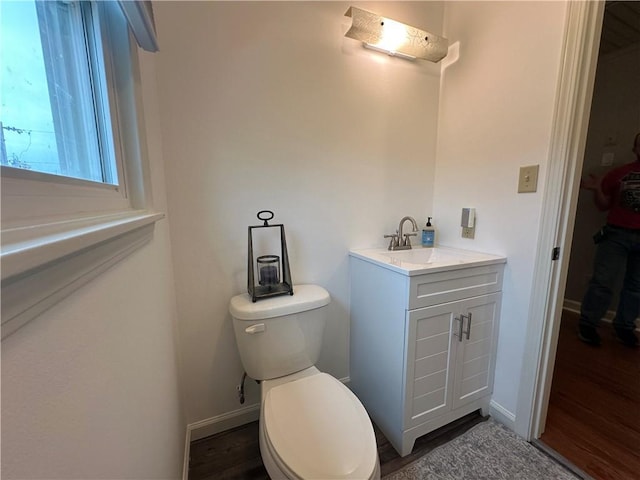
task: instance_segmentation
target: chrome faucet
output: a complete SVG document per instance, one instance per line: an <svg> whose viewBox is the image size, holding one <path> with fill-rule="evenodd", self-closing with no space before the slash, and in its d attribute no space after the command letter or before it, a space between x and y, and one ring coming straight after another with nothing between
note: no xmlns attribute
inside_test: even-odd
<svg viewBox="0 0 640 480"><path fill-rule="evenodd" d="M412 248L411 243L409 237L417 235L418 230L418 226L416 221L413 217L409 216L404 216L400 221L399 226L395 234L388 235L384 235L384 238L390 238L390 242L388 250L404 250ZM413 228L413 233L403 233L403 225L407 220L411 221Z"/></svg>

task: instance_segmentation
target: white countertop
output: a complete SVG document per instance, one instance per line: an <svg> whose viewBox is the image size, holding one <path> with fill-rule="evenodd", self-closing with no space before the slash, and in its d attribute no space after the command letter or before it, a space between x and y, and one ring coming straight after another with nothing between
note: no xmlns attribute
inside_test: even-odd
<svg viewBox="0 0 640 480"><path fill-rule="evenodd" d="M391 251L383 248L363 249L350 250L349 255L408 276L419 275L463 268L501 263L506 263L506 257L498 255L440 246L428 248L418 246L408 250Z"/></svg>

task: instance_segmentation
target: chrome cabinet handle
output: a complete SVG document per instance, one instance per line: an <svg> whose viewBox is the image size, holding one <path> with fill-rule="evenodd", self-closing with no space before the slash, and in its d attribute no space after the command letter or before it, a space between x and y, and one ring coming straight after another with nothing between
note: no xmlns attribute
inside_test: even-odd
<svg viewBox="0 0 640 480"><path fill-rule="evenodd" d="M454 333L454 336L457 336L459 341L462 342L464 336L466 336L466 339L469 340L471 331L472 313L469 311L468 315L460 314L460 317L454 317L454 320L459 321L459 329L458 333ZM464 330L464 321L466 317L468 319L467 330Z"/></svg>
<svg viewBox="0 0 640 480"><path fill-rule="evenodd" d="M459 321L459 328L458 333L454 333L454 336L457 336L459 341L462 342L463 338L463 331L464 319L465 315L461 315L460 318L454 316L454 320Z"/></svg>
<svg viewBox="0 0 640 480"><path fill-rule="evenodd" d="M472 314L470 311L469 313L466 317L468 318L468 325L467 329L464 333L466 334L466 339L468 340L470 339L471 327L472 318ZM461 315L461 316L464 320L465 315Z"/></svg>

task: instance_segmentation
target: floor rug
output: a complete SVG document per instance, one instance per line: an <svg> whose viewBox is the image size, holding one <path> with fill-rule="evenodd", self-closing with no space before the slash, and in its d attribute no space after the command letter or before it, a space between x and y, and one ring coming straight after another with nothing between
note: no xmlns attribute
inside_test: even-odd
<svg viewBox="0 0 640 480"><path fill-rule="evenodd" d="M384 480L422 479L427 480L459 480L463 479L478 480L541 480L545 479L562 480L574 480L579 478L554 460L494 420L490 419L475 426L460 436L430 452L423 457L384 478Z"/></svg>

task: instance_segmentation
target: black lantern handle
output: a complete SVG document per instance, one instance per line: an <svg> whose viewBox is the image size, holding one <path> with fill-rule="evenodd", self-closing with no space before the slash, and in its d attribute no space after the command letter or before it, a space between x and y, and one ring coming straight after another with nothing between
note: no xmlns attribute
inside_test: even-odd
<svg viewBox="0 0 640 480"><path fill-rule="evenodd" d="M269 226L268 221L273 219L274 215L273 211L267 210L263 210L258 212L257 217L260 220L264 221L264 225L262 226Z"/></svg>

